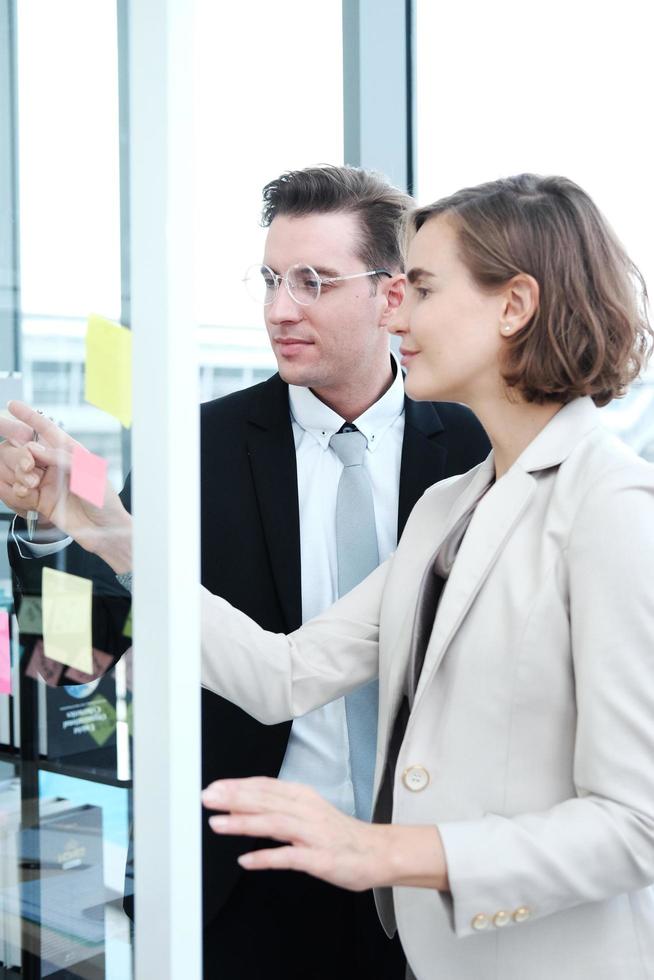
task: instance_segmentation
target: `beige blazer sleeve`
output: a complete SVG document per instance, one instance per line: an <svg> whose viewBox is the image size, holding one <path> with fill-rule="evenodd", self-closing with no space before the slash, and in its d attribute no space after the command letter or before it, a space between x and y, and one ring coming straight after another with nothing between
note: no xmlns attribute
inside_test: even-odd
<svg viewBox="0 0 654 980"><path fill-rule="evenodd" d="M559 566L550 573L561 583L561 598L568 606L577 715L573 776L577 795L548 809L508 817L488 813L479 819L438 823L447 857L453 904L455 933L461 937L475 934L472 924L479 909L508 910L527 905L536 919L584 903L593 903L649 885L654 879L654 493L651 467L631 464L612 473L590 489L580 501ZM543 649L547 654L547 620L542 618ZM539 772L525 773L524 779L539 780Z"/></svg>
<svg viewBox="0 0 654 980"><path fill-rule="evenodd" d="M224 600L201 588L202 685L235 703L263 723L271 724L297 717L338 697L376 677L378 673L378 644L380 604L390 558L358 586L335 604L324 614L304 624L300 630L288 635L267 632Z"/></svg>

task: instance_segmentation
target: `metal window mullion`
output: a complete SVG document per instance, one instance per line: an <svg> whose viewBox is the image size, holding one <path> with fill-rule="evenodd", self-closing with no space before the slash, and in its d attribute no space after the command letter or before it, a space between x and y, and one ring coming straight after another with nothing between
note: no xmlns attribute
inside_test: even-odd
<svg viewBox="0 0 654 980"><path fill-rule="evenodd" d="M413 84L414 0L343 0L342 11L343 33L343 78L345 163L385 172L395 185L411 192L413 185L414 145L413 122Z"/></svg>
<svg viewBox="0 0 654 980"><path fill-rule="evenodd" d="M20 275L19 240L17 86L16 25L16 5L10 0L0 0L0 214L3 218L0 222L0 371L11 372L20 370Z"/></svg>
<svg viewBox="0 0 654 980"><path fill-rule="evenodd" d="M130 145L129 86L129 29L128 0L116 0L117 47L118 57L119 138L120 210L120 260L121 304L120 323L131 328L131 270L130 247L131 237L129 159ZM124 479L131 470L131 433L124 427L121 431L121 451L122 475Z"/></svg>
<svg viewBox="0 0 654 980"><path fill-rule="evenodd" d="M200 980L201 940L199 791L200 781L199 568L199 428L197 402L195 331L191 315L192 275L192 31L193 3L188 0L132 0L129 6L131 265L131 307L134 351L133 400L134 622L134 761L136 980Z"/></svg>

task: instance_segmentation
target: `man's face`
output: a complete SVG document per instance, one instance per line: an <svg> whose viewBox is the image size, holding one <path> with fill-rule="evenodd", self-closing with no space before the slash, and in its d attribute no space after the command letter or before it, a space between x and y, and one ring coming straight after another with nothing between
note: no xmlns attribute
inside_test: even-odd
<svg viewBox="0 0 654 980"><path fill-rule="evenodd" d="M323 285L318 301L308 307L293 300L282 282L273 303L264 307L264 318L281 377L286 383L310 387L328 402L334 391L353 386L367 372L380 370L388 344L384 316L388 305L382 280L373 296L369 277ZM368 270L356 253L359 236L358 218L345 212L301 216L279 215L273 219L267 234L263 263L279 275L285 275L290 267L298 263L310 265L323 276L347 275ZM387 356L384 369L388 371Z"/></svg>

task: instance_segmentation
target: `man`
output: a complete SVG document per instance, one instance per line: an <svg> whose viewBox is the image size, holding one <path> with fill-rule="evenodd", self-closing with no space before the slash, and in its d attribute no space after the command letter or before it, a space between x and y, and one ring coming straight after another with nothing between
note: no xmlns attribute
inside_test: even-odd
<svg viewBox="0 0 654 980"><path fill-rule="evenodd" d="M268 228L263 263L248 274L248 286L264 304L264 319L280 372L267 382L202 406L202 582L270 630L288 633L322 610L391 553L413 505L429 484L472 467L488 453L488 441L475 417L462 406L411 403L404 398L401 373L390 353L386 328L404 296L399 228L410 200L376 175L350 167L320 167L285 174L264 188L263 222ZM245 874L235 860L252 842L213 835L203 820L205 976L269 980L297 978L404 978L404 963L397 939L390 943L378 924L371 893L347 893L308 876L285 872ZM264 775L310 784L345 812L369 818L369 795L374 763L374 690L364 690L347 705L343 699L290 723L266 727L208 691L202 691L203 785L224 776ZM357 461L346 456L354 442L363 448ZM13 565L20 579L26 564L13 553Z"/></svg>

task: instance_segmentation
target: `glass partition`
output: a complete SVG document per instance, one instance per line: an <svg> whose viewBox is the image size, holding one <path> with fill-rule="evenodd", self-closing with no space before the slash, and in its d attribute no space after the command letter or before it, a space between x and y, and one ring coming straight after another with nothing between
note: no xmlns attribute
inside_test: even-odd
<svg viewBox="0 0 654 980"><path fill-rule="evenodd" d="M31 538L27 520L3 504L0 515L0 968L27 977L103 977L127 980L134 974L133 892L140 886L132 858L134 701L133 697L131 599L109 570L40 519ZM116 352L131 325L131 217L143 202L129 199L128 5L114 0L0 0L1 89L0 172L3 229L0 238L1 326L0 397L26 400L103 462L113 487L121 488L131 468L132 434L124 404L126 378ZM302 2L284 0L270 19L257 3L231 7L198 0L194 25L196 89L194 146L195 228L194 304L200 350L195 401L215 397L264 379L275 370L259 308L248 300L241 281L246 267L261 258L264 233L259 224L262 186L285 170L343 159L341 2L330 0L321 9L320 45ZM65 636L83 606L88 628L81 653ZM92 357L89 336L99 328L105 339ZM53 601L46 580L65 589ZM142 752L155 751L153 731Z"/></svg>
<svg viewBox="0 0 654 980"><path fill-rule="evenodd" d="M130 598L108 573L104 585L78 547L67 543L40 518L32 535L28 525L5 508L2 517L0 645L4 619L8 626L10 679L0 696L0 965L27 978L74 976L128 978L132 975L131 924L123 909L131 811L131 677ZM17 248L2 278L14 277L19 285L13 295L18 340L11 363L3 348L2 399L21 397L106 462L113 486L124 483L129 432L114 415L88 399L85 380L88 364L86 341L89 312L121 322L121 258L117 12L113 0L30 1L2 6L6 29L4 54L11 67L3 96L13 107L13 130L5 130L0 153L15 165L12 202ZM50 608L52 580L61 589ZM74 592L80 582L86 589L82 598Z"/></svg>

